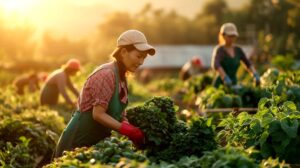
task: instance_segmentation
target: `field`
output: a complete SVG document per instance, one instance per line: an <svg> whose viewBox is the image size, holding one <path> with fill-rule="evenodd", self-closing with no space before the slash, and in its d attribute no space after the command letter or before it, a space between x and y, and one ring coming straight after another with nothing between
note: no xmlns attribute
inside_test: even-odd
<svg viewBox="0 0 300 168"><path fill-rule="evenodd" d="M39 101L39 92L31 93L27 92L22 96L15 94L15 88L10 84L13 74L8 79L8 71L1 76L2 84L0 102L0 166L5 167L40 167L44 166L49 168L58 167L187 167L287 167L300 164L300 158L298 154L300 149L300 111L300 70L279 70L275 68L271 68L264 71L261 77L261 83L259 87L255 87L252 83L246 85L248 79L243 80L244 85L229 88L223 87L217 89L211 86L213 73L209 72L194 77L184 82L174 78L155 79L146 84L139 83L133 76L129 77L130 104L127 110L127 116L130 122L139 127L145 132L147 139L143 149L136 149L131 141L115 132L111 137L104 140L91 147L78 148L73 151L65 152L63 156L54 160L51 160L58 139L70 118L74 110L66 105L62 99L56 107L40 106ZM90 65L84 67L84 71L72 79L78 87L82 87L86 77L94 67ZM210 109L222 109L226 108L236 109L244 107L255 108L255 112L250 113L239 111L225 113L221 112L204 113Z"/></svg>

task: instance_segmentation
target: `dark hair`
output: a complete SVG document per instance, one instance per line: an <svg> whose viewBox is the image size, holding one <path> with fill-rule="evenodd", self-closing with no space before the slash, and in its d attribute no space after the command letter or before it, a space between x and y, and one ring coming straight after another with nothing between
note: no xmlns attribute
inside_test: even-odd
<svg viewBox="0 0 300 168"><path fill-rule="evenodd" d="M137 50L134 45L130 44L132 45L128 45L120 46L112 53L112 58L113 56L116 60L120 60L120 53L123 48L124 48L129 52L133 50Z"/></svg>
<svg viewBox="0 0 300 168"><path fill-rule="evenodd" d="M120 78L122 81L126 81L126 79L125 75L127 70L121 58L121 54L120 53L123 48L124 48L129 52L135 50L137 50L134 45L130 44L132 45L128 45L120 46L117 48L115 50L112 54L112 58L113 56L116 60L118 66L120 77Z"/></svg>

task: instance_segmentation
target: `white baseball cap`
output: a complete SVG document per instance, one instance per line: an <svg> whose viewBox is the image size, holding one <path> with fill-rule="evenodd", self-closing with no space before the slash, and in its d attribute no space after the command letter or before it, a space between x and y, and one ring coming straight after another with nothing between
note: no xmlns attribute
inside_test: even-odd
<svg viewBox="0 0 300 168"><path fill-rule="evenodd" d="M235 25L236 24L230 23L226 23L222 25L220 31L221 34L230 35L240 36L239 35L237 29Z"/></svg>
<svg viewBox="0 0 300 168"><path fill-rule="evenodd" d="M143 33L137 30L128 30L124 32L119 36L119 37L117 41L117 47L128 45L133 45L137 50L142 51L147 51L149 55L153 55L155 54L155 50L153 46L149 45L145 36Z"/></svg>

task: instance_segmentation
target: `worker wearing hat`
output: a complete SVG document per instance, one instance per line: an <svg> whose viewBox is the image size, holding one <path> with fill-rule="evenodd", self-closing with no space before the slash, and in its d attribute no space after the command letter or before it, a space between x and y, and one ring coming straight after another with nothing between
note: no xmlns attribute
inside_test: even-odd
<svg viewBox="0 0 300 168"><path fill-rule="evenodd" d="M195 75L199 74L201 71L203 67L201 59L198 57L194 56L194 57L184 64L180 71L179 76L180 79L182 80L186 80Z"/></svg>
<svg viewBox="0 0 300 168"><path fill-rule="evenodd" d="M236 26L232 23L226 23L221 26L219 37L219 45L215 47L212 57L212 68L217 71L218 75L214 82L214 87L218 87L222 84L229 86L237 84L237 78L236 74L241 62L243 62L247 70L251 75L258 86L260 82L260 78L254 67L251 63L246 56L244 52L239 46L235 45L236 38L239 36Z"/></svg>
<svg viewBox="0 0 300 168"><path fill-rule="evenodd" d="M140 129L130 124L126 119L125 109L128 103L128 92L126 76L126 72L135 72L139 66L141 66L148 54L153 56L155 53L155 49L150 45L148 43L143 33L137 30L128 30L120 35L117 41L117 47L112 53L113 61L99 66L87 79L80 94L78 101L78 109L75 113L61 136L56 149L55 157L60 157L65 150L71 150L77 147L90 146L95 144L106 137L110 136L112 129L127 137L137 146L141 146L144 142L144 134Z"/></svg>
<svg viewBox="0 0 300 168"><path fill-rule="evenodd" d="M73 102L67 93L66 88L69 88L77 98L79 95L79 93L72 83L69 77L74 75L80 70L81 66L79 60L75 59L69 59L66 64L62 65L61 69L56 70L50 74L47 78L43 87L41 91L40 101L42 105L54 105L58 103L59 94L60 94L64 97L65 101L73 107L76 107L76 104L74 100Z"/></svg>

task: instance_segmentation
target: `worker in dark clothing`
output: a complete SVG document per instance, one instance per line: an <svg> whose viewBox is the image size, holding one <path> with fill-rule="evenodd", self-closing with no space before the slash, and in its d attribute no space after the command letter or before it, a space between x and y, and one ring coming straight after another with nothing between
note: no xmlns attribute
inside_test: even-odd
<svg viewBox="0 0 300 168"><path fill-rule="evenodd" d="M239 46L235 45L235 41L239 34L236 27L233 23L226 23L221 26L219 37L219 45L215 47L212 57L212 68L217 71L218 75L214 81L214 87L218 87L222 84L229 86L237 84L237 78L236 74L241 62L243 62L246 67L247 71L251 74L257 86L258 86L260 82L260 78L254 67L251 63L246 56L244 52Z"/></svg>

